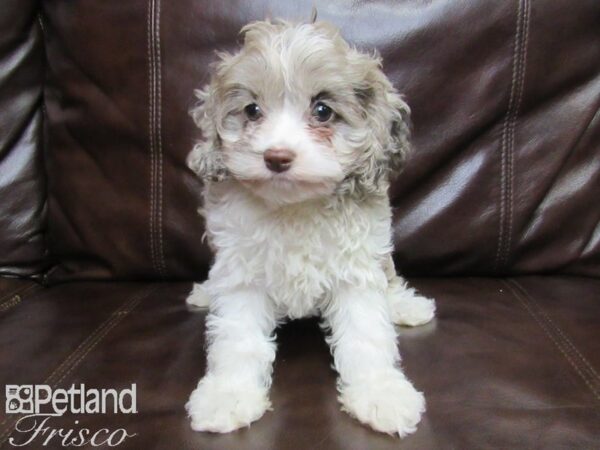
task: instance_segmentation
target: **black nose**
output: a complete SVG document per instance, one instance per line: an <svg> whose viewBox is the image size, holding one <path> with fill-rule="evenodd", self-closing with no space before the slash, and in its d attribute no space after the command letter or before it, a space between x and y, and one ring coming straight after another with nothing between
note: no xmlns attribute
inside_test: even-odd
<svg viewBox="0 0 600 450"><path fill-rule="evenodd" d="M266 150L264 154L264 159L266 167L271 171L279 173L287 171L291 167L292 163L295 158L295 154L291 151L286 149L276 148Z"/></svg>

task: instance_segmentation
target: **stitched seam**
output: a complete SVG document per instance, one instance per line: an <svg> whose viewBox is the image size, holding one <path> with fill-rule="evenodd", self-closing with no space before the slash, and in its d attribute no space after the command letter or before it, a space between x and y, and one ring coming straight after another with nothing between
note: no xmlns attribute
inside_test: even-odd
<svg viewBox="0 0 600 450"><path fill-rule="evenodd" d="M78 346L49 376L44 382L47 383L59 376L64 369L73 359L77 358L78 354L94 339L97 334L101 333L106 326L107 328L114 319L119 320L130 311L130 304L136 302L139 298L143 298L145 295L150 293L150 289L146 289L137 295L127 300L124 304L114 311L108 319L103 323Z"/></svg>
<svg viewBox="0 0 600 450"><path fill-rule="evenodd" d="M3 297L3 300L10 296L9 299L0 304L0 312L5 312L11 309L21 303L25 296L35 290L40 287L34 284L23 287L20 287L14 290L9 294Z"/></svg>
<svg viewBox="0 0 600 450"><path fill-rule="evenodd" d="M162 99L161 86L162 82L160 44L160 1L154 0L149 0L147 24L149 71L149 123L150 147L150 164L151 168L150 185L150 236L151 258L153 270L161 277L165 277L166 269L163 246L162 187L163 179L162 130L162 116L161 107Z"/></svg>
<svg viewBox="0 0 600 450"><path fill-rule="evenodd" d="M501 267L505 267L508 252L510 247L511 233L509 225L512 221L513 193L513 188L514 172L513 168L514 138L516 121L514 111L517 111L519 100L519 84L521 68L522 36L523 32L522 28L523 18L525 11L526 0L520 2L520 9L521 13L517 25L518 29L517 48L516 50L517 56L514 62L516 66L516 74L513 74L514 86L514 99L516 99L512 104L507 113L507 123L505 141L506 149L506 153L505 200L505 210L504 235L503 244L500 253L500 258L499 263Z"/></svg>
<svg viewBox="0 0 600 450"><path fill-rule="evenodd" d="M506 139L509 120L509 116L514 100L514 89L516 78L516 57L518 46L519 25L521 18L521 5L520 0L518 0L517 19L517 24L513 41L512 68L512 73L508 107L503 123L502 129L500 146L501 156L500 191L500 207L499 228L497 244L497 248L495 262L496 270L500 268L501 253L504 243L505 236L504 235L505 210L506 168Z"/></svg>
<svg viewBox="0 0 600 450"><path fill-rule="evenodd" d="M156 210L157 187L156 182L157 154L156 119L156 78L157 76L156 61L154 46L155 6L155 0L151 0L151 12L149 30L148 30L151 48L152 74L152 101L151 105L152 117L152 126L151 130L153 141L153 151L151 167L152 172L151 183L152 190L151 209L151 219L153 227L152 233L152 237L154 249L153 260L153 265L156 272L160 274L157 245Z"/></svg>
<svg viewBox="0 0 600 450"><path fill-rule="evenodd" d="M500 154L501 161L500 176L500 193L499 212L498 235L495 262L495 267L496 273L499 269L500 265L501 248L502 250L504 243L504 228L505 204L505 180L506 174L505 151L505 135L506 121L504 122L501 138L501 143Z"/></svg>
<svg viewBox="0 0 600 450"><path fill-rule="evenodd" d="M506 282L505 282L508 288L521 303L530 315L559 350L567 360L588 387L596 399L600 400L600 392L597 391L593 384L581 370L577 364L561 344L539 318L529 303L522 297Z"/></svg>
<svg viewBox="0 0 600 450"><path fill-rule="evenodd" d="M118 308L99 326L43 381L43 384L52 384L54 388L60 384L68 374L70 374L97 345L101 342L103 338L149 295L158 288L151 285L127 300ZM0 446L10 437L12 431L12 427L19 417L16 417L0 435ZM64 369L65 371L59 379L55 382L53 381ZM8 417L0 423L0 427L9 421ZM67 368L70 363L71 365Z"/></svg>
<svg viewBox="0 0 600 450"><path fill-rule="evenodd" d="M517 11L516 26L513 44L511 85L510 88L509 101L505 117L503 123L501 137L501 164L500 187L500 207L499 228L495 264L496 271L501 270L507 251L506 244L508 240L507 234L508 228L507 221L508 214L507 210L512 202L512 194L509 180L513 176L509 172L511 161L511 135L513 116L517 94L517 86L519 77L521 61L521 45L523 29L523 19L524 11L523 2L528 0L517 0Z"/></svg>
<svg viewBox="0 0 600 450"><path fill-rule="evenodd" d="M600 383L600 375L596 371L587 358L579 351L575 345L562 329L552 320L548 314L542 307L527 291L521 284L514 280L513 283L523 295L527 297L532 304L536 305L539 314L549 327L554 330L568 347L570 347L571 351L577 355L581 361L586 367L589 376L596 379L596 382Z"/></svg>
<svg viewBox="0 0 600 450"><path fill-rule="evenodd" d="M155 81L154 77L155 73L152 46L152 31L154 4L154 0L148 0L147 31L147 40L149 88L149 125L150 163L150 204L149 221L150 243L151 260L153 269L158 272L156 261L155 235L154 224L154 190L155 184L154 180L155 162L154 123L154 85Z"/></svg>
<svg viewBox="0 0 600 450"><path fill-rule="evenodd" d="M19 286L14 289L10 291L6 294L1 297L0 300L4 305L4 300L9 301L16 295L21 293L21 289L25 289L23 288L25 287Z"/></svg>
<svg viewBox="0 0 600 450"><path fill-rule="evenodd" d="M570 353L564 348L559 339L558 340L540 319L532 306L526 297L524 297L515 291L510 281L503 280L503 282L514 296L522 305L529 314L554 344L584 382L591 392L597 401L600 401L600 391L595 386L593 380L590 380L586 374L581 369Z"/></svg>
<svg viewBox="0 0 600 450"><path fill-rule="evenodd" d="M157 207L158 211L158 224L157 228L158 236L158 250L159 268L163 277L166 275L166 267L164 255L163 234L163 166L162 131L162 68L160 42L160 28L161 0L156 0L155 28L154 26L155 37L154 41L157 64L156 70L158 77L156 88L158 96L158 100L155 106L157 111L157 117L158 165L157 169L158 179L157 189L158 193Z"/></svg>
<svg viewBox="0 0 600 450"><path fill-rule="evenodd" d="M518 80L517 91L517 99L513 114L512 127L510 135L511 143L510 141L508 156L509 161L508 170L509 174L508 197L507 232L503 257L503 264L507 266L512 242L514 215L514 158L516 134L516 129L524 93L524 87L525 79L529 33L530 15L531 4L530 0L524 0L524 9L522 21L522 35L520 51L521 55L519 62L520 75Z"/></svg>
<svg viewBox="0 0 600 450"><path fill-rule="evenodd" d="M9 301L16 295L23 295L37 285L33 284L32 285L20 286L17 287L1 297L0 301L5 301L3 300L9 299Z"/></svg>
<svg viewBox="0 0 600 450"><path fill-rule="evenodd" d="M4 312L12 308L17 305L21 302L21 296L17 294L17 295L14 296L9 300L1 304L0 305L0 312Z"/></svg>
<svg viewBox="0 0 600 450"><path fill-rule="evenodd" d="M127 309L120 314L114 317L113 321L108 325L104 329L88 347L86 351L82 353L78 359L74 361L70 368L56 381L55 386L60 385L65 378L72 372L99 343L104 337L134 309L141 303L143 297L139 297L130 303Z"/></svg>

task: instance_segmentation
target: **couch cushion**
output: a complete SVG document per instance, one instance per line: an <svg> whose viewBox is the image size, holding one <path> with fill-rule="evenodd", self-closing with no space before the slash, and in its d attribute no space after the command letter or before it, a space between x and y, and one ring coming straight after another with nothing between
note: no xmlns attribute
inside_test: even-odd
<svg viewBox="0 0 600 450"><path fill-rule="evenodd" d="M345 37L362 48L380 50L386 71L413 109L415 151L402 175L392 188L397 263L404 272L416 274L486 274L558 271L600 276L600 209L591 207L600 192L598 141L600 137L600 75L599 2L558 0L499 2L484 0L469 1L375 1L318 3L319 17L337 24ZM200 185L185 166L185 157L199 136L186 112L193 105L192 91L207 82L215 49L233 49L239 41L238 30L248 21L270 16L297 19L308 19L313 2L121 1L43 1L48 61L46 99L48 118L51 246L60 263L49 279L136 277L201 278L211 256L200 240L204 228L197 213Z"/></svg>
<svg viewBox="0 0 600 450"><path fill-rule="evenodd" d="M550 448L555 449L596 448L600 438L600 364L598 346L600 339L600 280L572 277L555 278L527 277L507 279L464 278L460 279L418 279L413 282L424 294L438 299L438 315L434 322L419 328L401 329L399 342L405 370L414 384L427 395L428 409L416 433L401 441L369 430L339 410L330 355L316 321L289 322L278 330L278 349L271 398L275 409L249 428L225 436L192 432L183 407L204 369L204 310L187 310L184 299L190 284L120 284L80 283L56 286L27 296L18 306L0 315L0 384L46 383L60 388L82 383L88 388L124 388L136 382L139 414L68 415L51 420L56 427L74 428L74 421L92 430L122 428L135 435L118 448L304 449L309 448L345 449L386 448L434 449L463 448ZM0 417L0 447L13 429L15 416ZM12 432L11 436L21 443L25 436Z"/></svg>
<svg viewBox="0 0 600 450"><path fill-rule="evenodd" d="M42 124L43 42L38 15L38 2L31 0L4 0L0 12L0 112L0 275L27 276L41 275L45 267L46 249L44 239L46 204L45 176L43 167Z"/></svg>

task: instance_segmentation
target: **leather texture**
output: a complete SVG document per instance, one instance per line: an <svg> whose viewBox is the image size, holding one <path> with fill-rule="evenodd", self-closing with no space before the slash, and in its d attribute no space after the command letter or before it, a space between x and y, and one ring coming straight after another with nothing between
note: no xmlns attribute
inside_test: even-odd
<svg viewBox="0 0 600 450"><path fill-rule="evenodd" d="M319 17L338 25L347 39L366 51L376 47L383 57L385 70L413 109L415 151L390 192L394 209L396 264L403 273L432 275L562 273L596 276L600 275L600 208L592 207L600 196L600 27L600 5L597 1L541 0L455 2L439 1L318 2ZM185 166L185 157L199 136L187 112L194 102L192 91L207 82L215 50L233 50L238 44L241 25L266 16L307 20L313 2L91 1L56 0L43 2L48 64L46 94L49 143L48 162L50 177L50 244L58 263L48 280L123 278L159 278L202 279L211 257L201 240L203 225L198 213L200 185Z"/></svg>
<svg viewBox="0 0 600 450"><path fill-rule="evenodd" d="M45 236L46 203L45 172L43 167L42 136L43 41L38 18L38 2L33 0L4 0L2 4L0 14L0 247L0 275L23 276L40 276L47 266Z"/></svg>
<svg viewBox="0 0 600 450"><path fill-rule="evenodd" d="M249 428L225 436L191 431L183 406L205 367L203 347L205 310L188 310L184 302L190 283L137 283L77 282L44 289L24 297L22 302L8 311L0 311L0 383L43 383L68 388L71 384L121 389L137 383L138 414L67 414L52 421L54 427L71 429L75 420L90 430L125 428L129 434L138 433L116 449L148 449L382 449L595 449L600 441L600 358L600 281L578 277L456 278L411 279L424 294L437 298L438 314L433 323L413 329L400 329L400 348L406 373L426 395L428 408L416 433L402 440L373 432L340 411L336 398L335 375L322 332L315 321L296 321L283 325L277 333L278 349L271 398L274 409ZM0 448L14 448L5 442L17 416L4 417L0 414ZM10 436L22 442L23 436L13 432Z"/></svg>
<svg viewBox="0 0 600 450"><path fill-rule="evenodd" d="M192 279L204 279L211 255L202 240L203 224L198 213L201 185L185 165L185 157L199 136L187 112L194 103L192 91L207 82L215 50L235 50L241 25L266 16L308 20L313 1L69 0L4 0L0 11L0 384L48 384L59 388L81 383L91 387L125 388L136 382L139 414L65 415L52 423L69 430L75 421L91 429L124 427L135 435L118 449L392 449L600 449L600 39L600 3L596 0L494 0L317 1L319 17L337 24L346 38L364 50L379 49L387 73L412 107L414 152L390 192L394 213L396 264L403 273L428 276L410 280L422 293L436 299L439 311L433 323L414 329L400 328L400 348L406 373L427 396L428 409L416 433L401 441L369 430L339 410L330 354L315 320L290 322L278 330L278 349L271 398L275 409L248 429L225 435L194 433L182 407L205 369L204 331L206 311L189 309L184 301ZM0 448L9 448L16 418L0 409Z"/></svg>

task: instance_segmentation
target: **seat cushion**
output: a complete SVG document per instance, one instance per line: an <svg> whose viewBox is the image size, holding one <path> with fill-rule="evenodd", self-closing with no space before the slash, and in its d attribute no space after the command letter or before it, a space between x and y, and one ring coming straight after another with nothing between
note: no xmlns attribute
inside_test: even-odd
<svg viewBox="0 0 600 450"><path fill-rule="evenodd" d="M136 382L138 414L65 415L51 420L52 426L66 428L86 427L92 430L125 428L132 435L118 448L197 449L292 449L323 448L332 449L399 448L417 449L480 448L548 448L555 449L596 448L600 439L600 301L600 280L574 277L526 277L502 279L470 278L412 279L423 294L437 299L438 313L434 322L414 329L400 328L399 342L406 374L426 396L428 408L417 432L402 440L371 431L340 411L336 398L335 379L330 355L316 320L292 321L278 329L278 350L271 397L274 409L250 427L225 436L192 432L183 406L205 368L204 339L205 310L190 310L183 301L191 286L187 283L69 283L27 294L17 305L0 313L0 381L5 384L45 384L66 388L83 383L89 388L125 388ZM13 431L17 415L0 416L0 447L11 437L22 443L26 435Z"/></svg>

